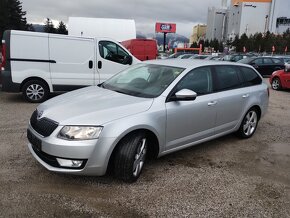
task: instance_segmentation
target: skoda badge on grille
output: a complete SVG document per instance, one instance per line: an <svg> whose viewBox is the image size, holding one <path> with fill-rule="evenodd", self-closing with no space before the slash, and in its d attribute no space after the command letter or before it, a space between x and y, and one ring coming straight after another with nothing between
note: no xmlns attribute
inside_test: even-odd
<svg viewBox="0 0 290 218"><path fill-rule="evenodd" d="M43 114L43 111L40 111L37 115L37 120L39 120Z"/></svg>

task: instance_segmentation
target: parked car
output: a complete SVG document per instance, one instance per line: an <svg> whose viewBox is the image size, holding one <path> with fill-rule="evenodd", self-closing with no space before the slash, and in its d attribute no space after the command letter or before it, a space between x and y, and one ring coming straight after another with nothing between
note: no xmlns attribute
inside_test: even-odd
<svg viewBox="0 0 290 218"><path fill-rule="evenodd" d="M176 58L181 59L190 59L195 57L196 56L198 55L196 54L184 54L179 56Z"/></svg>
<svg viewBox="0 0 290 218"><path fill-rule="evenodd" d="M222 59L222 57L220 56L209 56L204 59L206 60L213 60L218 61Z"/></svg>
<svg viewBox="0 0 290 218"><path fill-rule="evenodd" d="M287 55L283 56L274 56L274 57L282 59L284 62L285 63L286 63L290 62L290 56L285 56Z"/></svg>
<svg viewBox="0 0 290 218"><path fill-rule="evenodd" d="M255 57L255 55L251 54L229 54L231 55L226 55L220 60L234 62L238 62L240 60L250 57Z"/></svg>
<svg viewBox="0 0 290 218"><path fill-rule="evenodd" d="M253 67L241 64L208 61L167 59L137 64L121 72L98 86L88 87L61 95L51 99L38 106L31 116L27 132L29 150L39 163L51 171L62 173L85 175L104 175L109 167L113 169L116 177L128 182L133 182L137 180L148 158L159 157L236 131L241 138L250 138L255 133L260 119L266 112L268 105L268 86L263 81L261 76Z"/></svg>
<svg viewBox="0 0 290 218"><path fill-rule="evenodd" d="M243 59L237 62L241 63L248 64L253 66L262 76L270 76L273 72L284 68L284 64L283 60L279 58L269 57L253 57L249 58Z"/></svg>
<svg viewBox="0 0 290 218"><path fill-rule="evenodd" d="M195 53L181 52L176 52L178 53L174 53L168 56L168 59L178 58L179 56L189 54L193 54Z"/></svg>
<svg viewBox="0 0 290 218"><path fill-rule="evenodd" d="M196 55L194 56L193 56L189 59L205 59L210 56L208 55Z"/></svg>
<svg viewBox="0 0 290 218"><path fill-rule="evenodd" d="M273 72L273 73L270 78L269 81L271 85L272 89L277 90L286 89L290 89L290 63L286 63L285 65L285 69L280 70Z"/></svg>
<svg viewBox="0 0 290 218"><path fill-rule="evenodd" d="M157 57L157 59L167 59L169 55L166 53L159 53Z"/></svg>

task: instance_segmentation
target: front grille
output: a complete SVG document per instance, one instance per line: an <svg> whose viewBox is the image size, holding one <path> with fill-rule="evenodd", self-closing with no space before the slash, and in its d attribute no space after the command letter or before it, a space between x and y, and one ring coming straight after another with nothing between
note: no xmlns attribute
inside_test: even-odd
<svg viewBox="0 0 290 218"><path fill-rule="evenodd" d="M32 115L30 119L30 123L34 130L40 134L41 135L45 137L49 136L57 127L58 125L58 123L49 119L44 117L45 118L37 119L38 113L38 112L39 111L35 110Z"/></svg>

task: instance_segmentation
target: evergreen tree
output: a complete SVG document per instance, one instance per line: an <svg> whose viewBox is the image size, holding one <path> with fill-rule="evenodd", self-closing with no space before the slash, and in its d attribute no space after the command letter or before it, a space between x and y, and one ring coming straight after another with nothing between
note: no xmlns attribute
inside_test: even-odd
<svg viewBox="0 0 290 218"><path fill-rule="evenodd" d="M22 4L23 3L18 0L1 0L0 5L0 38L2 40L3 32L6 30L12 29L17 30L28 30L28 27L27 22L25 17L26 13L25 11L22 11ZM1 41L0 39L0 43L2 42Z"/></svg>
<svg viewBox="0 0 290 218"><path fill-rule="evenodd" d="M66 26L63 21L60 21L57 30L56 28L56 33L61 34L67 35L68 33Z"/></svg>
<svg viewBox="0 0 290 218"><path fill-rule="evenodd" d="M49 19L51 18L47 18L45 22L44 28L44 32L49 33L56 33L56 30L51 20Z"/></svg>
<svg viewBox="0 0 290 218"><path fill-rule="evenodd" d="M193 42L190 47L191 48L197 48L198 46L197 42Z"/></svg>

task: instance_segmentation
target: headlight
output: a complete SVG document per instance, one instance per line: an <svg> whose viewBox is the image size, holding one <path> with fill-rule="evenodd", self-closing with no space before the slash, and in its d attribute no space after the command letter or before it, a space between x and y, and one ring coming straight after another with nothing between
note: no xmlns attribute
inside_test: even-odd
<svg viewBox="0 0 290 218"><path fill-rule="evenodd" d="M84 126L64 126L59 133L58 136L60 138L68 140L82 140L97 139L99 136L103 128L104 127Z"/></svg>

